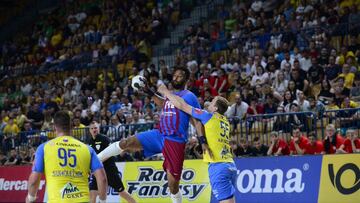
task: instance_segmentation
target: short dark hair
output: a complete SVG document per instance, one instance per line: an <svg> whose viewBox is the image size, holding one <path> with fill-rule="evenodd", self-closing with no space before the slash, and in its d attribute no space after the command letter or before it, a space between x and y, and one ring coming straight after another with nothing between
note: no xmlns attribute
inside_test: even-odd
<svg viewBox="0 0 360 203"><path fill-rule="evenodd" d="M70 132L71 130L71 119L69 113L65 111L59 111L55 114L54 119L54 124L58 130L65 132Z"/></svg>
<svg viewBox="0 0 360 203"><path fill-rule="evenodd" d="M261 141L260 140L260 138L259 137L255 137L253 140L253 142Z"/></svg>
<svg viewBox="0 0 360 203"><path fill-rule="evenodd" d="M308 135L308 137L313 137L317 138L316 134L314 133L316 132L310 132Z"/></svg>
<svg viewBox="0 0 360 203"><path fill-rule="evenodd" d="M223 114L227 111L229 102L224 98L219 96L218 95L216 102L217 112L221 114L221 115L225 115Z"/></svg>
<svg viewBox="0 0 360 203"><path fill-rule="evenodd" d="M186 80L188 80L190 77L190 72L186 67L180 66L175 66L174 70L174 74L177 70L184 71Z"/></svg>

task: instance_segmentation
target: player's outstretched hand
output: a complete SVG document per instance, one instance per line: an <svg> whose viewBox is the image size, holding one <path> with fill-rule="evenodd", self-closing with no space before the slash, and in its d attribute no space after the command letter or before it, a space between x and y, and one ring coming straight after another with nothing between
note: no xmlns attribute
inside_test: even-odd
<svg viewBox="0 0 360 203"><path fill-rule="evenodd" d="M155 90L152 89L149 84L146 78L144 77L140 77L142 78L138 78L144 83L144 86L141 87L141 90L145 93L150 96L153 96L155 94Z"/></svg>
<svg viewBox="0 0 360 203"><path fill-rule="evenodd" d="M162 94L164 96L166 96L169 91L165 85L163 84L158 87L158 92Z"/></svg>
<svg viewBox="0 0 360 203"><path fill-rule="evenodd" d="M212 158L214 158L213 154L208 145L209 144L204 143L200 146L202 146L202 149L204 154L207 153L209 154L210 158L214 159Z"/></svg>

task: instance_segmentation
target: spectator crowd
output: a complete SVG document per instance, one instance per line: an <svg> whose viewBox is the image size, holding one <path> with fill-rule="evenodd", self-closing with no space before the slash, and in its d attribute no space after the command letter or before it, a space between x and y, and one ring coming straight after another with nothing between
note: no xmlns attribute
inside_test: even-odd
<svg viewBox="0 0 360 203"><path fill-rule="evenodd" d="M201 105L205 108L214 96L222 95L232 103L226 114L233 124L231 145L235 156L296 155L305 154L358 152L360 145L358 135L358 109L360 98L360 45L359 41L360 3L350 0L334 1L328 0L244 1L236 0L229 4L219 6L212 18L203 23L190 26L185 30L181 46L176 52L175 66L187 66L191 73L187 88L197 95ZM107 1L101 2L89 0L69 3L38 21L30 35L20 36L2 45L1 62L3 70L37 70L29 76L14 78L12 74L3 75L0 88L1 152L11 154L24 152L26 157L32 157L29 147L36 146L53 136L52 116L60 109L69 111L73 117L74 135L83 139L87 132L83 129L95 119L103 126L102 132L116 140L156 126L159 119L159 109L150 98L132 90L130 79L139 74L147 77L153 86L165 84L171 89L171 68L163 59L157 64L150 64L151 45L165 35L166 31L177 24L179 19L189 9L188 1ZM334 113L333 117L341 118L340 124L330 119L323 138L319 139L317 129L311 128L301 112L313 112L316 118L323 118L325 110L348 109ZM249 140L238 131L244 121L248 129L254 129L258 122L271 126L268 142L260 136ZM197 140L190 137L187 146L188 158L200 158L201 152ZM287 113L282 116L260 116L274 113ZM150 122L155 124L146 126L142 124ZM293 139L286 138L290 133ZM109 65L104 65L104 58ZM266 133L265 127L261 132Z"/></svg>

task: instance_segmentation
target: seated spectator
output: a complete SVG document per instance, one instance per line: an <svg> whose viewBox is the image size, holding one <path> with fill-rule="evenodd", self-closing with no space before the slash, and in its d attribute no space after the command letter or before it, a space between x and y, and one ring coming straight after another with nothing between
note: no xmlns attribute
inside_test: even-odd
<svg viewBox="0 0 360 203"><path fill-rule="evenodd" d="M106 136L110 138L111 140L115 140L123 138L125 135L124 134L125 128L122 123L120 123L117 115L115 115L111 117L111 127L110 125L108 132L107 130Z"/></svg>
<svg viewBox="0 0 360 203"><path fill-rule="evenodd" d="M237 156L250 156L252 153L252 148L249 144L247 140L243 138L241 138L239 142L239 146L237 150Z"/></svg>
<svg viewBox="0 0 360 203"><path fill-rule="evenodd" d="M295 101L298 105L300 109L298 110L303 111L310 111L310 105L308 100L306 100L306 97L303 91L297 91L297 98L299 98Z"/></svg>
<svg viewBox="0 0 360 203"><path fill-rule="evenodd" d="M18 155L16 150L14 149L13 148L10 152L10 156L8 160L6 161L4 165L6 166L19 165L20 165L22 160L21 159Z"/></svg>
<svg viewBox="0 0 360 203"><path fill-rule="evenodd" d="M7 158L5 154L4 153L0 151L0 166L2 166L7 162Z"/></svg>
<svg viewBox="0 0 360 203"><path fill-rule="evenodd" d="M353 85L354 77L355 79L355 74L351 72L350 71L350 66L348 64L344 64L342 69L342 73L339 75L338 76L339 79L340 77L344 78L344 87L348 89L351 89Z"/></svg>
<svg viewBox="0 0 360 203"><path fill-rule="evenodd" d="M333 80L341 73L341 66L340 66L337 64L335 64L335 57L333 56L329 56L329 63L325 65L324 71L325 73L326 80L332 81Z"/></svg>
<svg viewBox="0 0 360 203"><path fill-rule="evenodd" d="M278 71L280 72L277 72L275 79L272 85L275 89L275 91L279 93L280 95L284 95L285 91L288 89L288 85L289 81L285 78L285 75L283 71Z"/></svg>
<svg viewBox="0 0 360 203"><path fill-rule="evenodd" d="M289 155L290 153L290 151L287 143L281 138L279 138L279 134L276 132L272 132L270 135L271 143L267 153L270 157L270 155L276 156L283 155Z"/></svg>
<svg viewBox="0 0 360 203"><path fill-rule="evenodd" d="M333 124L329 124L326 126L325 137L323 142L324 148L324 150L326 154L335 154L340 147L344 142L344 138L338 133L336 132L335 127Z"/></svg>
<svg viewBox="0 0 360 203"><path fill-rule="evenodd" d="M73 120L73 128L74 126L73 132L73 136L77 138L81 138L80 137L85 135L86 134L85 131L86 126L80 122L80 117L74 117Z"/></svg>
<svg viewBox="0 0 360 203"><path fill-rule="evenodd" d="M350 96L353 101L359 102L360 100L360 74L356 74L354 81L354 85L351 89L350 92Z"/></svg>
<svg viewBox="0 0 360 203"><path fill-rule="evenodd" d="M231 140L230 143L231 150L234 157L236 157L240 156L240 146L238 145L236 140Z"/></svg>
<svg viewBox="0 0 360 203"><path fill-rule="evenodd" d="M357 129L348 129L346 133L346 138L343 143L338 150L337 153L356 153L360 152L360 140L357 135L356 130Z"/></svg>
<svg viewBox="0 0 360 203"><path fill-rule="evenodd" d="M307 98L309 99L308 100L310 105L310 111L311 111L317 115L317 117L322 117L325 110L325 105L320 101L315 100L315 97L311 96Z"/></svg>
<svg viewBox="0 0 360 203"><path fill-rule="evenodd" d="M194 137L191 137L186 145L186 149L185 152L187 158L190 159L201 159L202 157L202 148L200 144L199 143L197 138L193 136Z"/></svg>
<svg viewBox="0 0 360 203"><path fill-rule="evenodd" d="M292 99L292 96L291 91L287 90L288 91L285 91L283 98L284 96L284 98L280 104L280 107L281 105L284 109L284 112L289 112L290 110L290 105L293 103L294 99L293 97Z"/></svg>
<svg viewBox="0 0 360 203"><path fill-rule="evenodd" d="M251 156L267 156L267 154L269 147L261 143L261 141L259 137L255 137L253 140L253 146Z"/></svg>
<svg viewBox="0 0 360 203"><path fill-rule="evenodd" d="M334 95L335 94L331 93L330 88L331 88L329 80L325 79L324 79L321 84L321 89L319 94L317 98L321 101L325 103L328 102L332 101L334 97Z"/></svg>
<svg viewBox="0 0 360 203"><path fill-rule="evenodd" d="M39 107L40 106L36 103L32 105L31 109L28 113L27 116L28 118L32 123L33 128L37 130L40 130L43 124L44 120L44 115L40 112Z"/></svg>
<svg viewBox="0 0 360 203"><path fill-rule="evenodd" d="M205 79L203 84L204 84L202 89L200 91L200 95L204 98L206 98L206 94L207 92L211 94L210 95L212 98L218 95L218 93L217 89L216 89L210 85L209 81L206 79ZM208 100L211 101L211 100L212 99Z"/></svg>
<svg viewBox="0 0 360 203"><path fill-rule="evenodd" d="M260 65L258 66L257 66L255 74L252 78L251 82L251 86L254 87L258 84L263 84L267 82L269 78L269 77L268 73L264 71L264 68Z"/></svg>
<svg viewBox="0 0 360 203"><path fill-rule="evenodd" d="M31 157L29 153L29 151L25 150L21 150L20 153L21 165L31 165L32 163Z"/></svg>
<svg viewBox="0 0 360 203"><path fill-rule="evenodd" d="M309 85L310 87L311 92L314 97L316 97L319 95L321 87L321 83L324 77L324 71L323 67L319 65L316 58L312 58L311 61L312 65L308 71L307 74L308 77L307 77L310 83Z"/></svg>
<svg viewBox="0 0 360 203"><path fill-rule="evenodd" d="M303 135L301 135L300 127L297 126L293 128L292 135L292 139L291 139L289 148L290 150L290 155L303 155L305 152L306 147L308 143L309 142L307 137Z"/></svg>
<svg viewBox="0 0 360 203"><path fill-rule="evenodd" d="M232 124L232 128L234 132L235 131L237 130L237 126L239 123L239 121L244 119L246 115L249 105L243 101L242 102L242 97L239 93L237 96L236 94L235 100L236 102L230 106L225 114L229 119Z"/></svg>
<svg viewBox="0 0 360 203"><path fill-rule="evenodd" d="M303 154L312 154L310 155L318 154L322 154L324 150L323 144L319 139L318 141L314 132L310 132L308 136L309 141L306 146L305 149L305 153Z"/></svg>
<svg viewBox="0 0 360 203"><path fill-rule="evenodd" d="M221 68L217 71L218 75L218 79L217 86L215 88L218 92L219 94L223 93L223 94L227 92L228 88L228 76L225 71L225 70Z"/></svg>
<svg viewBox="0 0 360 203"><path fill-rule="evenodd" d="M277 115L273 124L273 131L283 131L285 133L289 133L291 129L291 127L288 122L288 116L286 115ZM286 112L284 112L284 108L283 106L279 106L277 107L277 111L276 113L282 114Z"/></svg>
<svg viewBox="0 0 360 203"><path fill-rule="evenodd" d="M17 136L20 131L20 130L18 126L14 121L14 120L15 119L10 117L8 121L6 126L5 126L3 130L3 134L12 135Z"/></svg>

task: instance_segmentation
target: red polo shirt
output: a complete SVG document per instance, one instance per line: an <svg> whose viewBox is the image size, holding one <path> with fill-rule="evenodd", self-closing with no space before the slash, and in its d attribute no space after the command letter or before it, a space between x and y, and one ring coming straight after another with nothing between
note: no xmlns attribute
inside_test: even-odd
<svg viewBox="0 0 360 203"><path fill-rule="evenodd" d="M299 144L300 149L305 150L307 145L309 142L308 138L304 136L300 136L298 146ZM296 148L295 147L295 143L293 139L290 142L290 152L293 152L293 154L297 154Z"/></svg>
<svg viewBox="0 0 360 203"><path fill-rule="evenodd" d="M317 141L313 144L310 143L310 142L306 145L305 150L305 154L321 154L324 150L323 143L321 141Z"/></svg>
<svg viewBox="0 0 360 203"><path fill-rule="evenodd" d="M278 150L279 148L283 149L281 151L282 155L289 155L290 153L290 151L288 145L284 140L279 138L278 142L275 145L272 150L272 154L275 154Z"/></svg>
<svg viewBox="0 0 360 203"><path fill-rule="evenodd" d="M345 146L344 150L349 153L353 153L352 147L351 140L347 138L346 140L345 138L344 145ZM354 142L356 149L360 149L360 141L358 138L354 140Z"/></svg>

